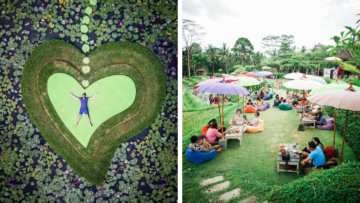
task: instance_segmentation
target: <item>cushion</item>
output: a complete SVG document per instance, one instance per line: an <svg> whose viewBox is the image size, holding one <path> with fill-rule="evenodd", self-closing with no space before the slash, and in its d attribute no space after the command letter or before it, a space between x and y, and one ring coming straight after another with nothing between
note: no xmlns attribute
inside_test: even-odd
<svg viewBox="0 0 360 203"><path fill-rule="evenodd" d="M291 105L288 106L287 104L283 103L282 102L279 106L280 110L284 110L288 111L286 110L291 110L293 106Z"/></svg>
<svg viewBox="0 0 360 203"><path fill-rule="evenodd" d="M270 100L270 95L265 95L263 98L263 100Z"/></svg>
<svg viewBox="0 0 360 203"><path fill-rule="evenodd" d="M275 99L274 102L274 106L279 106L280 102L281 103L279 99Z"/></svg>
<svg viewBox="0 0 360 203"><path fill-rule="evenodd" d="M325 125L318 125L314 126L318 129L325 130L334 130L334 118L331 118L327 120Z"/></svg>
<svg viewBox="0 0 360 203"><path fill-rule="evenodd" d="M201 133L204 135L206 135L206 133L208 129L208 125L205 125L202 129Z"/></svg>
<svg viewBox="0 0 360 203"><path fill-rule="evenodd" d="M333 157L336 157L336 152L335 148L331 146L328 146L324 148L324 153L326 161Z"/></svg>
<svg viewBox="0 0 360 203"><path fill-rule="evenodd" d="M255 133L263 131L264 125L264 120L260 120L258 124L259 125L254 128L249 128L245 131L251 133Z"/></svg>
<svg viewBox="0 0 360 203"><path fill-rule="evenodd" d="M267 107L266 103L264 103L260 106L262 107L257 108L257 111L265 111Z"/></svg>
<svg viewBox="0 0 360 203"><path fill-rule="evenodd" d="M199 152L191 149L187 149L186 153L187 157L187 159L193 163L198 164L200 164L207 161L214 159L216 156L217 151L216 149L212 150L209 152Z"/></svg>
<svg viewBox="0 0 360 203"><path fill-rule="evenodd" d="M247 105L245 109L244 108L244 113L253 113L257 112L257 109L254 107L250 105Z"/></svg>
<svg viewBox="0 0 360 203"><path fill-rule="evenodd" d="M269 95L271 100L273 97L273 93L270 93Z"/></svg>
<svg viewBox="0 0 360 203"><path fill-rule="evenodd" d="M270 108L270 102L266 101L265 103L267 106L267 108Z"/></svg>

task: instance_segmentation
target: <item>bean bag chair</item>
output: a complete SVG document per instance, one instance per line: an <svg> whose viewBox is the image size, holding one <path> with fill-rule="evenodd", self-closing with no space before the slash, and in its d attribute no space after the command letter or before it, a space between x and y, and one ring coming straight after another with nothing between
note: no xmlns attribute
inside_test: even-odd
<svg viewBox="0 0 360 203"><path fill-rule="evenodd" d="M268 104L264 103L260 106L262 107L257 108L257 111L265 111L267 109L267 105Z"/></svg>
<svg viewBox="0 0 360 203"><path fill-rule="evenodd" d="M280 101L279 99L275 99L274 102L274 106L279 106L281 102Z"/></svg>
<svg viewBox="0 0 360 203"><path fill-rule="evenodd" d="M202 129L201 133L204 135L206 135L206 133L208 129L208 125L205 125Z"/></svg>
<svg viewBox="0 0 360 203"><path fill-rule="evenodd" d="M273 93L270 93L269 95L271 100L273 97Z"/></svg>
<svg viewBox="0 0 360 203"><path fill-rule="evenodd" d="M265 103L267 106L267 108L270 108L270 102L266 101Z"/></svg>
<svg viewBox="0 0 360 203"><path fill-rule="evenodd" d="M270 100L270 95L265 95L263 98L263 100Z"/></svg>
<svg viewBox="0 0 360 203"><path fill-rule="evenodd" d="M258 99L256 98L259 96L254 96L256 95L252 96L252 100Z"/></svg>
<svg viewBox="0 0 360 203"><path fill-rule="evenodd" d="M244 108L244 113L253 113L257 112L257 109L254 107L250 105L247 105L245 109Z"/></svg>
<svg viewBox="0 0 360 203"><path fill-rule="evenodd" d="M259 125L253 128L247 128L246 132L253 133L255 133L263 131L264 125L264 120L260 120L258 124Z"/></svg>
<svg viewBox="0 0 360 203"><path fill-rule="evenodd" d="M318 125L314 126L318 129L325 130L333 130L334 128L334 118L331 118L327 120L325 125Z"/></svg>
<svg viewBox="0 0 360 203"><path fill-rule="evenodd" d="M193 163L198 164L200 164L207 161L214 159L216 156L217 151L216 149L212 150L209 152L199 152L191 149L187 149L186 153L187 157L187 159Z"/></svg>
<svg viewBox="0 0 360 203"><path fill-rule="evenodd" d="M287 111L292 109L294 107L291 105L288 106L287 104L283 103L282 102L279 106L279 109L282 110L286 110Z"/></svg>
<svg viewBox="0 0 360 203"><path fill-rule="evenodd" d="M333 157L336 157L336 150L335 148L331 146L328 146L324 148L324 153L326 161Z"/></svg>

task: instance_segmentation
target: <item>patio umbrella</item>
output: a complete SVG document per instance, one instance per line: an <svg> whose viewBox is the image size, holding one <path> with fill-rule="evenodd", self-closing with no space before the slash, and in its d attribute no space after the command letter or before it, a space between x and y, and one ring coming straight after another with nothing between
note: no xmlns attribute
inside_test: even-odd
<svg viewBox="0 0 360 203"><path fill-rule="evenodd" d="M268 75L258 72L250 72L250 74L254 74L260 77L263 77L264 86L265 88L265 77Z"/></svg>
<svg viewBox="0 0 360 203"><path fill-rule="evenodd" d="M239 77L238 76L239 80L233 83L244 87L251 86L259 85L260 83L257 79L250 77ZM239 106L239 95L238 97L238 108ZM244 103L244 94L243 96L243 105ZM243 109L244 111L244 108Z"/></svg>
<svg viewBox="0 0 360 203"><path fill-rule="evenodd" d="M302 108L301 123L299 126L299 131L303 129L302 122L304 110L305 95L305 91L307 90L311 90L317 87L322 86L322 84L318 82L310 80L305 79L307 78L301 78L303 79L293 80L285 83L282 85L288 88L300 90L303 90L303 103Z"/></svg>
<svg viewBox="0 0 360 203"><path fill-rule="evenodd" d="M221 94L223 95L223 99L224 101L224 94L235 95L249 95L249 92L243 87L242 86L230 83L210 83L201 86L194 91L202 92L206 92L216 94ZM222 132L223 134L223 130L224 110L224 103L223 101L222 109L222 117L220 114L221 120ZM219 105L219 114L220 112L220 103Z"/></svg>
<svg viewBox="0 0 360 203"><path fill-rule="evenodd" d="M317 81L324 85L328 84L327 83L323 78L316 76L310 75L306 75L306 79L307 77L308 79Z"/></svg>
<svg viewBox="0 0 360 203"><path fill-rule="evenodd" d="M246 73L248 74L245 74L245 76L250 77L260 77L258 75L250 73Z"/></svg>
<svg viewBox="0 0 360 203"><path fill-rule="evenodd" d="M353 81L350 82L350 87L346 89L340 90L332 90L321 92L309 97L308 100L315 102L319 104L327 106L331 106L335 108L346 109L346 115L343 136L341 154L340 160L340 164L341 164L343 152L344 143L346 130L348 111L360 111L360 106L358 102L359 100L360 102L360 92L357 91L352 87Z"/></svg>
<svg viewBox="0 0 360 203"><path fill-rule="evenodd" d="M265 74L266 76L270 76L274 74L268 71L260 71L259 73Z"/></svg>
<svg viewBox="0 0 360 203"><path fill-rule="evenodd" d="M328 57L324 59L330 61L335 61L335 59L341 61L343 61L339 58L335 57Z"/></svg>
<svg viewBox="0 0 360 203"><path fill-rule="evenodd" d="M219 77L217 78L209 79L201 82L196 85L195 84L194 90L195 90L202 85L212 83L218 83L224 79ZM228 83L230 83L238 80L238 78L232 77L231 78L225 79Z"/></svg>
<svg viewBox="0 0 360 203"><path fill-rule="evenodd" d="M304 74L302 73L289 73L291 74L287 74L283 76L283 78L288 79L298 79L302 78Z"/></svg>

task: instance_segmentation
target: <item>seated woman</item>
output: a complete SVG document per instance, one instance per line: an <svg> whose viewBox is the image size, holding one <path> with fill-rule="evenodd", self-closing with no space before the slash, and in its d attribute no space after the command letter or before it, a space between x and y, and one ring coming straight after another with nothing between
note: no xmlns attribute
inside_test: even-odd
<svg viewBox="0 0 360 203"><path fill-rule="evenodd" d="M258 126L259 120L260 122L259 115L260 115L259 112L256 112L255 114L255 118L250 122L248 122L244 129L245 132L246 130L254 128Z"/></svg>
<svg viewBox="0 0 360 203"><path fill-rule="evenodd" d="M220 139L220 137L225 137L225 134L229 132L227 131L225 131L221 134L218 130L217 128L218 126L215 120L213 123L212 121L210 128L207 130L206 135L206 140L209 142L219 141Z"/></svg>
<svg viewBox="0 0 360 203"><path fill-rule="evenodd" d="M210 128L212 123L217 121L215 120L217 119L211 119L208 123L208 125L204 126L202 130L202 134L206 135L207 130ZM226 127L224 126L223 125L223 130L221 130L221 126L217 126L217 128L219 132L224 131L226 131Z"/></svg>
<svg viewBox="0 0 360 203"><path fill-rule="evenodd" d="M315 143L312 141L310 141L307 146L307 150L311 152L310 153L308 157L302 161L301 162L302 167L305 168L312 168L323 165L326 163L325 158L325 156L321 148L317 147Z"/></svg>
<svg viewBox="0 0 360 203"><path fill-rule="evenodd" d="M298 104L298 101L296 96L294 100L292 103L292 104L295 108Z"/></svg>
<svg viewBox="0 0 360 203"><path fill-rule="evenodd" d="M287 91L286 96L285 100L286 99L288 100L292 98L291 92L290 94L289 91Z"/></svg>
<svg viewBox="0 0 360 203"><path fill-rule="evenodd" d="M258 97L254 104L254 107L258 108L261 107L261 106L263 102L259 97Z"/></svg>
<svg viewBox="0 0 360 203"><path fill-rule="evenodd" d="M281 102L279 98L279 97L278 93L275 97L274 102L273 108L275 106L279 106L279 105Z"/></svg>
<svg viewBox="0 0 360 203"><path fill-rule="evenodd" d="M265 96L265 92L262 88L260 91L260 97L261 99Z"/></svg>
<svg viewBox="0 0 360 203"><path fill-rule="evenodd" d="M239 107L236 111L236 115L232 118L236 123L237 124L242 124L246 123L246 120L242 114L241 108L240 110Z"/></svg>
<svg viewBox="0 0 360 203"><path fill-rule="evenodd" d="M318 137L314 137L312 141L315 143L316 147L319 147L323 152L324 150L324 149L323 145ZM301 152L302 155L306 157L307 156L311 153L310 152L307 148L306 146Z"/></svg>
<svg viewBox="0 0 360 203"><path fill-rule="evenodd" d="M255 99L257 99L258 95L258 93L256 91L252 97L253 101Z"/></svg>
<svg viewBox="0 0 360 203"><path fill-rule="evenodd" d="M316 114L319 107L315 102L313 103L312 103L311 107L307 107L306 110L306 112L312 115L315 115Z"/></svg>
<svg viewBox="0 0 360 203"><path fill-rule="evenodd" d="M205 138L201 139L197 136L195 135L190 138L191 142L188 147L188 149L191 149L197 151L204 152L208 152L215 149L218 149L217 152L222 152L222 149L218 147L220 146L218 145L211 146L211 145Z"/></svg>

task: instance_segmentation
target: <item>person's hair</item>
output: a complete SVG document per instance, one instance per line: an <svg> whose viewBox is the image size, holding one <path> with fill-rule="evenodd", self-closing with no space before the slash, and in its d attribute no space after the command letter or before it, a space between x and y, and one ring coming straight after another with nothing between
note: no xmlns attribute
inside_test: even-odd
<svg viewBox="0 0 360 203"><path fill-rule="evenodd" d="M259 112L255 112L255 113L258 117L260 114Z"/></svg>
<svg viewBox="0 0 360 203"><path fill-rule="evenodd" d="M316 146L320 144L322 145L322 144L319 138L318 137L314 137L313 140L314 140L318 143L317 144Z"/></svg>
<svg viewBox="0 0 360 203"><path fill-rule="evenodd" d="M86 96L86 93L81 94Z"/></svg>
<svg viewBox="0 0 360 203"><path fill-rule="evenodd" d="M260 101L261 101L260 97L257 97L257 100Z"/></svg>
<svg viewBox="0 0 360 203"><path fill-rule="evenodd" d="M284 97L279 98L282 100L283 98Z"/></svg>
<svg viewBox="0 0 360 203"><path fill-rule="evenodd" d="M211 119L208 123L209 126L210 124L210 123L215 121L216 123L216 119Z"/></svg>
<svg viewBox="0 0 360 203"><path fill-rule="evenodd" d="M199 138L195 135L193 135L190 139L192 143L196 143L198 139Z"/></svg>
<svg viewBox="0 0 360 203"><path fill-rule="evenodd" d="M319 110L321 110L321 108L316 109Z"/></svg>
<svg viewBox="0 0 360 203"><path fill-rule="evenodd" d="M217 122L216 121L212 122L212 123L210 127L211 128L215 128L216 130L217 126Z"/></svg>
<svg viewBox="0 0 360 203"><path fill-rule="evenodd" d="M308 142L308 146L311 148L315 149L316 147L315 143L313 141L309 141L311 142Z"/></svg>
<svg viewBox="0 0 360 203"><path fill-rule="evenodd" d="M290 91L287 91L287 95L289 92Z"/></svg>
<svg viewBox="0 0 360 203"><path fill-rule="evenodd" d="M286 100L286 99L284 99L283 101L285 104Z"/></svg>
<svg viewBox="0 0 360 203"><path fill-rule="evenodd" d="M251 99L249 99L248 102L251 102Z"/></svg>
<svg viewBox="0 0 360 203"><path fill-rule="evenodd" d="M254 93L257 94L257 92Z"/></svg>
<svg viewBox="0 0 360 203"><path fill-rule="evenodd" d="M239 107L236 111L236 115L238 112L242 113L242 111Z"/></svg>

